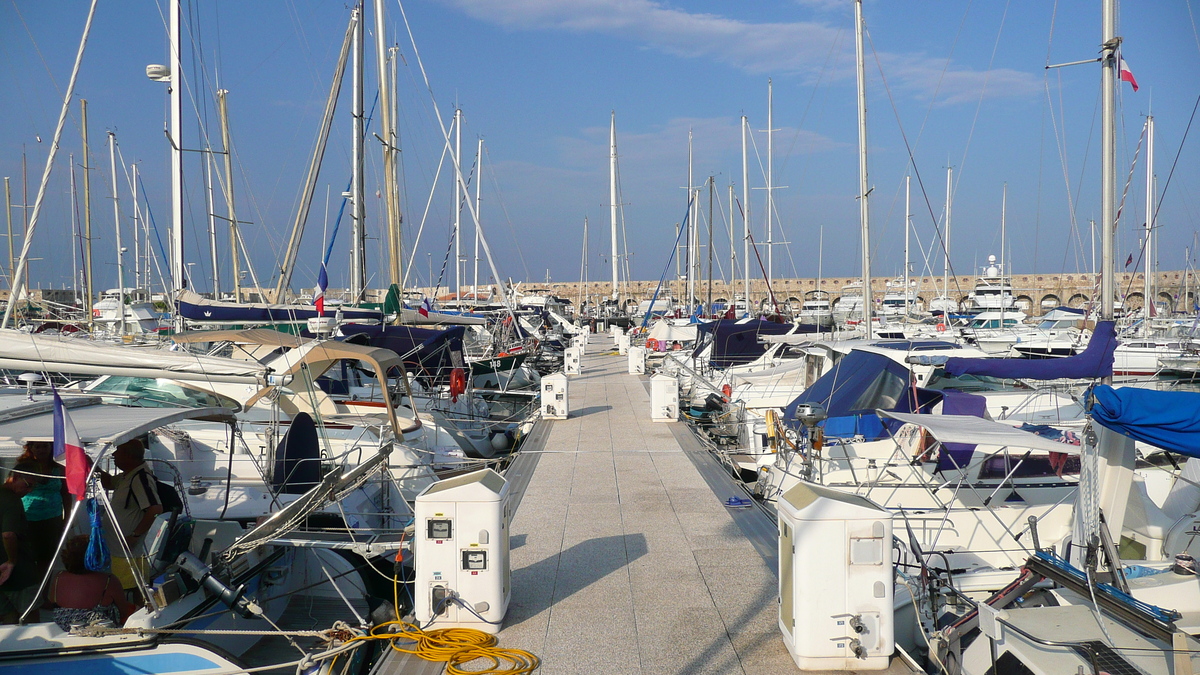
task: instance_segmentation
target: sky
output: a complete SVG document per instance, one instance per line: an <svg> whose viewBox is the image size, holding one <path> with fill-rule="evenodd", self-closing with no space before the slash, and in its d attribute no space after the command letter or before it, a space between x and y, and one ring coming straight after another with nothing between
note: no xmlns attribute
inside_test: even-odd
<svg viewBox="0 0 1200 675"><path fill-rule="evenodd" d="M711 179L715 276L730 277L729 188L740 210L743 190L741 115L752 129L748 182L751 232L765 261L768 144L773 145L773 276L847 276L859 273L858 165L853 10L851 0L791 0L744 2L629 0L387 0L385 44L396 46L401 190L406 256L413 256L411 283L454 283L450 237L455 201L447 165L434 182L454 108L462 109L462 164L479 196L482 226L501 278L529 282L579 280L585 259L589 280L609 279L609 121L616 117L623 243L631 278L648 281L676 273L669 259L687 207L689 131L703 239L707 239ZM1099 217L1099 66L1094 63L1051 69L1047 65L1095 58L1101 38L1100 3L1093 0L899 3L865 0L871 241L875 277L893 277L904 269L904 176L912 175L912 270L941 273L947 166L955 172L949 242L952 269L966 275L1001 253L1001 201L1006 188L1007 265L1012 273L1072 273L1092 268L1091 219ZM228 89L237 212L257 276L267 286L282 259L350 12L346 1L184 2L185 148L221 147L213 91ZM1118 34L1140 90L1121 84L1118 103L1118 188L1126 197L1117 243L1119 265L1138 249L1145 216L1144 115L1155 115L1159 267L1178 270L1194 262L1200 219L1200 133L1184 137L1200 93L1200 1L1145 0L1119 7ZM148 237L160 268L170 219L166 87L145 77L145 65L167 62L166 0L99 3L74 97L89 100L95 276L101 289L117 285L108 131L119 144L118 199L124 246L133 252L133 208L126 172L136 162L155 227ZM37 192L89 5L81 0L9 0L0 8L0 176L10 176L18 235L22 216L22 152L26 156L30 206ZM79 102L73 101L32 243L31 286L70 286L81 253L72 233L71 161L82 190ZM350 85L343 87L292 285L311 288L350 177ZM185 249L194 288L212 289L203 153L190 152L185 161L187 196ZM366 155L369 284L386 286L385 247L381 241L382 147L372 134ZM330 286L346 285L348 217L331 245ZM226 226L217 219L219 284L231 286ZM373 51L367 53L367 108L377 92ZM742 274L741 215L735 215L738 277ZM463 254L471 256L470 218L464 210ZM774 134L768 141L768 81L772 82ZM482 180L475 180L475 151L483 138ZM367 8L368 43L376 40L373 8ZM583 257L584 218L589 222L588 255ZM485 260L480 267L481 284L493 277ZM215 213L227 213L218 188Z"/></svg>

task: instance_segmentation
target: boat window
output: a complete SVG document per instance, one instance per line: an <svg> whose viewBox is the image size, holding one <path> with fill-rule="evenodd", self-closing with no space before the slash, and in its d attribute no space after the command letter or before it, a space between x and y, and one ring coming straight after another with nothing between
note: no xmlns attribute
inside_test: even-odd
<svg viewBox="0 0 1200 675"><path fill-rule="evenodd" d="M1024 390L1031 389L1029 385L1019 380L1007 378L999 378L990 376L973 374L964 374L952 377L946 375L944 368L937 368L930 375L924 388L936 390L944 390L948 389L965 392Z"/></svg>
<svg viewBox="0 0 1200 675"><path fill-rule="evenodd" d="M1061 455L1057 456L1032 454L1022 460L1024 453L1013 453L998 454L985 459L979 473L979 479L1002 479L1015 469L1012 478L1039 478L1070 475L1078 475L1080 471L1080 457L1076 455ZM1061 464L1061 472L1056 468Z"/></svg>
<svg viewBox="0 0 1200 675"><path fill-rule="evenodd" d="M192 388L170 380L124 376L109 376L98 381L88 391L114 397L119 404L153 408L180 408L224 407L240 409L241 405L232 399L213 393Z"/></svg>

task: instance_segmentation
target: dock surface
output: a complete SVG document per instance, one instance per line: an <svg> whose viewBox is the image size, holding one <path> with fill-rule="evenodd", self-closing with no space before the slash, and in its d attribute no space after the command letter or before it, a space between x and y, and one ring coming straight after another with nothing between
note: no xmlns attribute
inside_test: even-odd
<svg viewBox="0 0 1200 675"><path fill-rule="evenodd" d="M747 537L739 519L749 511L731 512L722 502L737 493L720 494L688 455L684 435L691 433L680 423L651 423L649 397L643 376L627 374L627 357L612 355L612 339L605 335L592 335L581 374L569 378L570 415L567 420L543 421L545 437L528 449L537 463L518 462L508 476L524 486L511 526L512 600L500 637L502 646L525 649L541 656L544 675L575 673L798 673L777 629L777 580L771 559Z"/></svg>

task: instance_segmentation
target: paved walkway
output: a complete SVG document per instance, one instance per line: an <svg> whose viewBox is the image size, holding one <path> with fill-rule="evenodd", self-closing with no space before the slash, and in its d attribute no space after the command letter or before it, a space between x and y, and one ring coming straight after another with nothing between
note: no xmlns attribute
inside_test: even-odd
<svg viewBox="0 0 1200 675"><path fill-rule="evenodd" d="M570 377L571 418L552 422L535 466L512 522L512 600L501 635L501 645L529 650L543 658L540 675L579 673L797 673L776 625L776 573L744 535L722 502L727 495L715 494L672 434L673 423L651 423L649 397L642 377L626 373L626 357L604 355L612 349L608 335L594 335L584 361L584 375Z"/></svg>

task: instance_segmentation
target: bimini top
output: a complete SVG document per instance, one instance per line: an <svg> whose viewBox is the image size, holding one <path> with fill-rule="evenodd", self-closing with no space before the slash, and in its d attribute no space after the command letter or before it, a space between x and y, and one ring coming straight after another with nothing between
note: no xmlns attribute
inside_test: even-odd
<svg viewBox="0 0 1200 675"><path fill-rule="evenodd" d="M949 358L944 368L949 376L968 374L990 376L999 378L1044 380L1063 379L1088 379L1112 376L1115 350L1117 343L1114 321L1097 322L1088 346L1082 353L1069 357L1053 359L1021 359L1017 358L983 359Z"/></svg>
<svg viewBox="0 0 1200 675"><path fill-rule="evenodd" d="M1192 457L1200 457L1200 393L1186 392L1169 392L1127 387L1116 389L1107 385L1098 385L1091 389L1091 417L1100 424L1119 433L1145 442L1159 448Z"/></svg>

